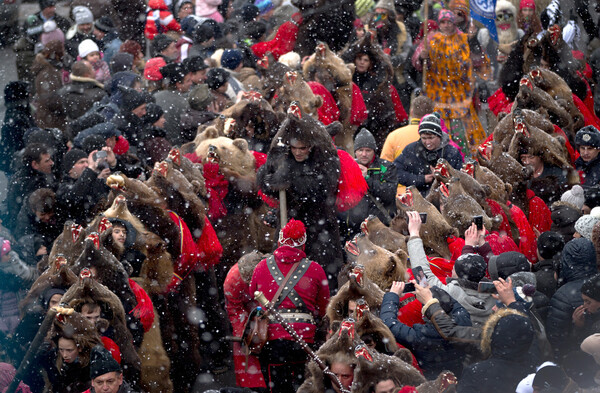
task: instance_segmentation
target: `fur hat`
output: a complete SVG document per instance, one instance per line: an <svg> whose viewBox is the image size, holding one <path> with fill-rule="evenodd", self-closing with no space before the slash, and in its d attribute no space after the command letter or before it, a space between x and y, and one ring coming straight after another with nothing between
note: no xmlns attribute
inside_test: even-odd
<svg viewBox="0 0 600 393"><path fill-rule="evenodd" d="M206 83L211 90L216 90L225 84L229 78L229 74L224 69L220 68L213 68L208 71Z"/></svg>
<svg viewBox="0 0 600 393"><path fill-rule="evenodd" d="M531 271L531 265L525 256L521 253L514 251L510 251L497 255L493 256L489 259L488 268L490 278L494 280L501 278L505 279L512 274L521 271L527 272Z"/></svg>
<svg viewBox="0 0 600 393"><path fill-rule="evenodd" d="M584 215L579 218L576 222L574 227L576 232L586 239L591 240L592 232L594 225L599 221L598 217L593 216L591 215Z"/></svg>
<svg viewBox="0 0 600 393"><path fill-rule="evenodd" d="M454 268L456 273L459 278L464 279L471 282L479 282L486 274L487 269L487 265L483 257L477 254L465 254L458 257L455 263Z"/></svg>
<svg viewBox="0 0 600 393"><path fill-rule="evenodd" d="M75 164L80 160L89 156L85 152L77 148L73 148L65 154L63 158L62 163L63 172L68 173Z"/></svg>
<svg viewBox="0 0 600 393"><path fill-rule="evenodd" d="M296 52L291 51L279 57L278 62L282 63L294 70L299 68L301 63L301 59L299 54Z"/></svg>
<svg viewBox="0 0 600 393"><path fill-rule="evenodd" d="M418 130L419 135L423 133L428 133L433 134L441 138L442 138L442 130L440 120L435 114L428 114L423 117L420 122Z"/></svg>
<svg viewBox="0 0 600 393"><path fill-rule="evenodd" d="M505 0L498 0L496 4L495 10L496 14L498 14L504 11L504 12L508 11L509 12L514 16L512 17L516 17L517 13L516 7L509 1Z"/></svg>
<svg viewBox="0 0 600 393"><path fill-rule="evenodd" d="M81 42L78 47L78 53L79 57L83 59L90 54L94 52L100 52L98 45L92 40L90 39L86 39Z"/></svg>
<svg viewBox="0 0 600 393"><path fill-rule="evenodd" d="M156 37L152 40L151 49L152 49L151 53L155 55L155 56L164 50L172 43L176 42L175 40L168 36L164 34L159 34L155 36Z"/></svg>
<svg viewBox="0 0 600 393"><path fill-rule="evenodd" d="M98 345L91 349L90 362L90 379L94 379L105 374L112 372L120 372L121 370L120 366L117 362L112 356L110 352L101 345Z"/></svg>
<svg viewBox="0 0 600 393"><path fill-rule="evenodd" d="M581 288L581 293L593 299L593 300L600 301L600 274L596 274L596 275L584 281L584 282Z"/></svg>
<svg viewBox="0 0 600 393"><path fill-rule="evenodd" d="M183 82L187 72L183 65L179 63L170 63L160 68L160 72L167 84L172 85Z"/></svg>
<svg viewBox="0 0 600 393"><path fill-rule="evenodd" d="M375 139L371 132L365 128L362 128L356 136L354 142L354 151L355 151L361 148L369 148L376 151L377 147Z"/></svg>
<svg viewBox="0 0 600 393"><path fill-rule="evenodd" d="M144 77L148 80L153 81L160 81L163 77L162 73L161 75L160 69L166 65L166 61L161 57L156 57L148 60L145 65L143 73Z"/></svg>
<svg viewBox="0 0 600 393"><path fill-rule="evenodd" d="M243 57L242 52L238 49L225 49L221 57L221 66L228 69L233 70L239 66L243 62Z"/></svg>
<svg viewBox="0 0 600 393"><path fill-rule="evenodd" d="M299 220L291 219L279 233L278 243L279 247L285 245L293 247L299 247L303 246L306 242L307 237L305 225Z"/></svg>
<svg viewBox="0 0 600 393"><path fill-rule="evenodd" d="M207 85L205 84L200 84L192 89L189 93L188 98L188 102L191 108L198 111L202 111L206 110L207 106L213 101L213 97Z"/></svg>
<svg viewBox="0 0 600 393"><path fill-rule="evenodd" d="M585 202L584 192L583 188L579 185L574 185L572 189L567 191L561 195L561 201L570 203L576 207L580 209L582 208Z"/></svg>
<svg viewBox="0 0 600 393"><path fill-rule="evenodd" d="M597 148L600 148L600 130L591 125L581 128L576 134L575 139L575 143L580 146L589 146Z"/></svg>
<svg viewBox="0 0 600 393"><path fill-rule="evenodd" d="M75 7L74 7L72 12L76 24L78 25L83 24L94 23L94 19L93 14L89 8L85 6L77 6Z"/></svg>

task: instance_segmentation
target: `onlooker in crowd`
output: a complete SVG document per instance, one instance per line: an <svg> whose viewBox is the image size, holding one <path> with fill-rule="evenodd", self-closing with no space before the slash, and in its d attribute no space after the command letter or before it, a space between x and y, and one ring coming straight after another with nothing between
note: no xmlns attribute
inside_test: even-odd
<svg viewBox="0 0 600 393"><path fill-rule="evenodd" d="M167 139L174 145L179 145L191 141L191 139L184 139L181 130L181 115L189 109L189 105L185 94L187 94L192 84L191 76L186 68L182 64L172 63L161 68L159 72L163 75L165 88L153 94L157 104L164 110L165 121L165 130L167 134Z"/></svg>
<svg viewBox="0 0 600 393"><path fill-rule="evenodd" d="M59 103L57 92L63 85L63 74L65 67L63 63L64 53L64 47L62 42L55 40L47 43L41 52L37 54L31 68L34 79L35 94L34 99L36 107L35 117L37 125L42 128L54 128L65 129L64 115L62 117L63 110Z"/></svg>
<svg viewBox="0 0 600 393"><path fill-rule="evenodd" d="M94 72L94 78L98 81L102 83L106 81L110 78L110 70L107 63L102 59L102 55L97 44L93 41L89 39L86 39L79 44L78 49L79 54L78 58L82 59L88 62L91 66Z"/></svg>
<svg viewBox="0 0 600 393"><path fill-rule="evenodd" d="M213 96L216 111L220 112L230 106L231 106L232 102L230 98L226 93L228 89L229 85L228 80L228 73L221 68L213 68L208 71L206 83L210 89Z"/></svg>
<svg viewBox="0 0 600 393"><path fill-rule="evenodd" d="M110 63L114 55L118 53L123 41L119 38L119 34L115 28L113 21L110 17L105 15L96 20L94 24L94 29L93 31L94 35L99 42L101 51L103 54L103 59L106 63Z"/></svg>
<svg viewBox="0 0 600 393"><path fill-rule="evenodd" d="M77 119L85 114L96 102L100 102L107 94L102 84L96 80L94 71L90 65L83 61L77 61L72 67L70 77L71 82L59 90L58 93L61 99L63 107L67 115L67 119L70 121Z"/></svg>
<svg viewBox="0 0 600 393"><path fill-rule="evenodd" d="M170 37L164 34L157 34L153 40L151 46L151 53L152 57L163 57L166 63L169 63L177 59L178 55L178 51L176 45L176 41Z"/></svg>
<svg viewBox="0 0 600 393"><path fill-rule="evenodd" d="M578 147L580 156L575 162L575 166L577 170L583 171L583 175L582 184L584 189L596 186L600 183L600 159L598 155L600 152L600 131L593 126L587 126L577 131L575 138L575 142Z"/></svg>
<svg viewBox="0 0 600 393"><path fill-rule="evenodd" d="M75 6L72 11L73 17L75 21L75 25L69 29L69 30L66 34L66 40L65 47L68 54L73 58L77 58L79 54L78 48L81 42L88 39L92 40L97 46L99 42L93 33L94 31L94 17L90 9L85 6Z"/></svg>
<svg viewBox="0 0 600 393"><path fill-rule="evenodd" d="M24 136L25 131L35 126L29 101L29 90L30 84L23 81L14 81L7 84L4 89L4 102L6 107L6 111L0 132L2 137L2 142L0 145L0 170L8 174L14 173L14 168L11 168L11 164L14 159L14 154L25 147Z"/></svg>

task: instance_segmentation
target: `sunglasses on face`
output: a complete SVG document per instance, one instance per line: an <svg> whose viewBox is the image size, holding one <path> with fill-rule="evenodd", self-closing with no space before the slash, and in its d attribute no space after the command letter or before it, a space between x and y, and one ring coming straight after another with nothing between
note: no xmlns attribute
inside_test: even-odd
<svg viewBox="0 0 600 393"><path fill-rule="evenodd" d="M389 16L385 13L377 13L374 18L376 22L377 21L382 20L386 20L388 17Z"/></svg>

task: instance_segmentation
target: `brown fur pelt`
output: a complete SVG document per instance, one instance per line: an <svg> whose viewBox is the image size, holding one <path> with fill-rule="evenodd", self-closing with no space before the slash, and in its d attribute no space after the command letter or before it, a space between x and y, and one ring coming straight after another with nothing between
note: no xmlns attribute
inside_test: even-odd
<svg viewBox="0 0 600 393"><path fill-rule="evenodd" d="M242 256L237 263L240 276L243 281L248 284L250 283L255 268L260 261L268 257L268 255L260 252L256 250Z"/></svg>
<svg viewBox="0 0 600 393"><path fill-rule="evenodd" d="M416 388L419 393L452 393L456 392L456 388L458 383L458 380L454 374L450 371L442 371L435 380L426 382L420 385Z"/></svg>
<svg viewBox="0 0 600 393"><path fill-rule="evenodd" d="M270 102L279 89L283 84L284 76L287 72L292 71L292 69L286 65L275 60L275 59L269 51L264 57L257 62L257 71L261 74L262 86L262 92L265 99Z"/></svg>
<svg viewBox="0 0 600 393"><path fill-rule="evenodd" d="M485 199L488 197L491 191L488 186L480 184L475 178L461 171L454 169L444 158L439 158L434 170L434 177L440 182L444 182L446 183L450 181L454 178L458 178L465 192L479 203L482 208L486 209L486 212L491 212Z"/></svg>
<svg viewBox="0 0 600 393"><path fill-rule="evenodd" d="M514 123L513 116L518 115L522 116L527 124L533 125L539 129L550 135L554 134L554 127L551 121L538 112L524 108L514 108L514 110L509 114L500 119L493 132L493 141L500 145L503 151L508 151L512 139L515 132L514 129Z"/></svg>
<svg viewBox="0 0 600 393"><path fill-rule="evenodd" d="M390 226L393 229L399 231L403 221L406 221L406 211L417 211L421 213L427 213L428 217L427 222L422 225L421 236L428 255L432 252L441 257L447 259L451 259L451 254L446 240L448 236L458 236L458 230L451 226L437 208L421 196L420 192L414 186L410 186L405 193L397 198L397 205L399 212L393 220Z"/></svg>
<svg viewBox="0 0 600 393"><path fill-rule="evenodd" d="M207 193L204 176L203 175L201 166L193 163L186 157L183 154L178 148L173 148L169 153L167 158L172 164L174 168L183 174L193 187L196 194L201 198L207 198Z"/></svg>
<svg viewBox="0 0 600 393"><path fill-rule="evenodd" d="M353 154L354 150L353 145L353 137L355 129L350 122L352 102L352 75L355 68L345 64L343 60L330 50L327 44L319 43L315 49L315 53L303 64L303 73L306 80L317 81L323 85L332 95L336 101L340 114L339 120L343 126L343 131L336 136L336 145L347 151L348 153Z"/></svg>
<svg viewBox="0 0 600 393"><path fill-rule="evenodd" d="M365 311L361 318L358 318L355 326L357 334L363 341L367 337L371 338L375 344L375 348L379 353L393 354L398 348L395 338L391 331L383 322L383 321L374 314L369 311Z"/></svg>
<svg viewBox="0 0 600 393"><path fill-rule="evenodd" d="M370 215L361 224L361 231L366 234L370 241L379 246L393 253L397 252L399 250L407 251L406 240L404 235L384 225L378 217L374 215Z"/></svg>
<svg viewBox="0 0 600 393"><path fill-rule="evenodd" d="M19 306L21 314L24 315L25 309L32 304L49 288L63 288L66 290L77 281L77 276L71 270L68 265L66 259L61 257L50 259L49 267L35 280L24 299L20 302Z"/></svg>
<svg viewBox="0 0 600 393"><path fill-rule="evenodd" d="M567 111L573 119L573 126L574 130L578 130L585 125L584 117L575 104L573 98L572 92L565 80L551 70L539 67L534 67L529 73L530 80L538 87L547 92L552 97L558 101Z"/></svg>
<svg viewBox="0 0 600 393"><path fill-rule="evenodd" d="M366 275L362 278L363 282L362 286L358 284L356 278L350 275L350 278L338 291L330 300L327 307L326 315L330 322L340 321L349 316L348 313L348 302L352 300L364 299L371 310L375 310L380 308L383 300L384 292L371 280Z"/></svg>
<svg viewBox="0 0 600 393"><path fill-rule="evenodd" d="M283 84L278 92L277 100L282 110L285 111L288 109L292 102L296 101L300 103L304 112L316 118L319 116L317 112L323 103L323 99L320 95L315 95L312 90L306 82L301 74L295 71L289 71L284 74Z"/></svg>
<svg viewBox="0 0 600 393"><path fill-rule="evenodd" d="M442 183L440 186L442 198L441 212L450 225L458 229L459 233L464 233L472 224L474 216L483 216L483 222L485 227L488 231L492 230L493 224L492 219L489 218L477 201L470 196L464 189L459 178L452 178L448 184ZM495 220L499 223L500 217Z"/></svg>
<svg viewBox="0 0 600 393"><path fill-rule="evenodd" d="M73 312L71 315L57 314L47 335L46 340L52 342L57 348L59 338L63 338L72 339L75 343L79 352L78 357L80 366L83 367L89 365L91 349L95 346L102 343L96 329L90 321L77 312ZM57 358L57 367L60 371L62 367L62 359L59 355Z"/></svg>
<svg viewBox="0 0 600 393"><path fill-rule="evenodd" d="M55 240L50 251L48 261L54 261L59 256L64 257L69 264L72 264L82 251L83 247L83 240L85 237L85 230L82 226L77 224L72 221L67 221L63 226L63 231Z"/></svg>
<svg viewBox="0 0 600 393"><path fill-rule="evenodd" d="M170 361L165 350L161 336L160 324L158 314L154 308L155 319L152 326L149 331L144 334L144 338L138 353L140 357L142 366L141 373L140 387L146 392L153 393L173 393L173 385L170 376Z"/></svg>
<svg viewBox="0 0 600 393"><path fill-rule="evenodd" d="M504 204L512 190L511 186L504 183L494 172L487 168L480 165L478 161L473 159L470 159L465 162L462 171L474 177L479 183L487 186L490 190L489 198Z"/></svg>
<svg viewBox="0 0 600 393"><path fill-rule="evenodd" d="M174 168L172 163L165 161L156 164L149 179L145 182L150 186L157 191L157 193L163 197L166 202L168 209L173 211L179 215L188 226L190 232L195 240L199 239L204 228L206 213L206 206L196 194L192 185L183 174Z"/></svg>
<svg viewBox="0 0 600 393"><path fill-rule="evenodd" d="M121 363L125 376L128 381L137 385L140 378L141 370L141 364L140 359L133 344L133 338L127 326L124 308L119 298L105 286L99 283L91 277L84 278L80 277L77 283L71 286L67 292L62 297L61 302L66 304L80 313L84 304L95 304L99 306L101 310L101 316L106 319L114 330L114 339L121 352L122 361Z"/></svg>
<svg viewBox="0 0 600 393"><path fill-rule="evenodd" d="M379 379L382 374L389 374L394 381L396 386L417 386L427 381L420 372L410 364L398 356L390 356L373 351L365 348L370 356L358 356L359 365L355 371L352 393L368 393Z"/></svg>

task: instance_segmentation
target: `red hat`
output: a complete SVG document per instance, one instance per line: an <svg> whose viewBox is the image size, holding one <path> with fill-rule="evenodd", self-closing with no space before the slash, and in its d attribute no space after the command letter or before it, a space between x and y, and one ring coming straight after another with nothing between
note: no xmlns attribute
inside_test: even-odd
<svg viewBox="0 0 600 393"><path fill-rule="evenodd" d="M536 10L535 9L535 1L533 0L521 0L519 8L521 10L524 8L528 8Z"/></svg>
<svg viewBox="0 0 600 393"><path fill-rule="evenodd" d="M285 245L293 247L300 247L304 245L307 239L306 230L304 225L301 221L297 220L291 219L286 225L279 233L278 245L280 246Z"/></svg>
<svg viewBox="0 0 600 393"><path fill-rule="evenodd" d="M160 71L160 68L166 66L166 61L161 57L156 57L148 60L145 65L143 74L145 78L151 81L158 81L164 78Z"/></svg>

